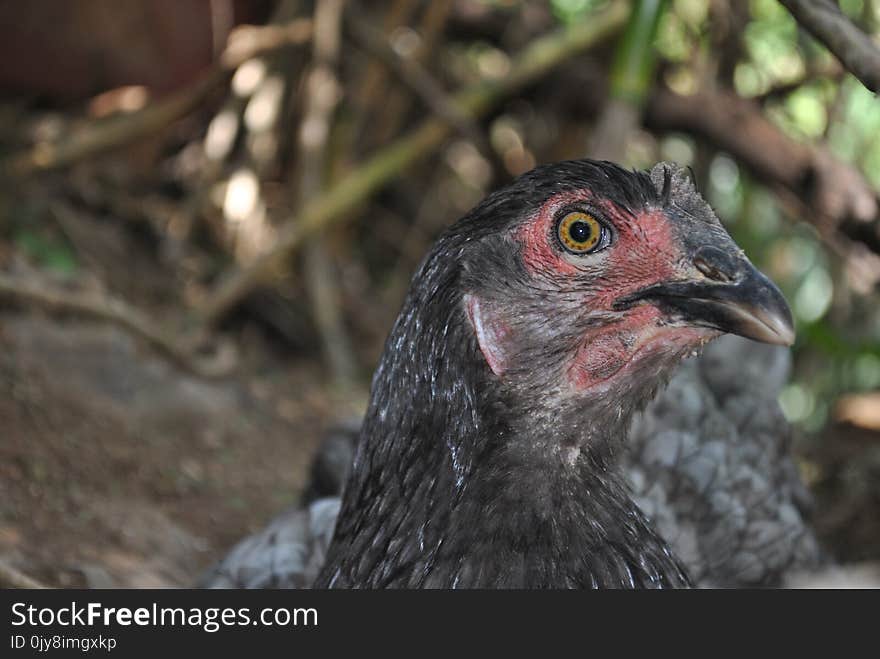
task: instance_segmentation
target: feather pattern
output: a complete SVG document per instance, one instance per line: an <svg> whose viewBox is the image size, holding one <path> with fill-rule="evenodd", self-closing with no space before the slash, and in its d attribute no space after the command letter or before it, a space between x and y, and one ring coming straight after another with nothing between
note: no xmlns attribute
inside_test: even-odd
<svg viewBox="0 0 880 659"><path fill-rule="evenodd" d="M776 401L724 394L710 372L688 370L697 387L680 411L664 397L637 422L632 451L626 452L630 424L670 376L674 365L693 350L690 343L672 343L627 362L626 377L598 372L605 384L582 394L570 384L572 363L586 348L588 357L618 352L628 339L595 333L617 328L622 316L601 306L619 292L601 289L628 283L625 267L633 267L633 278L659 276L638 259L632 266L598 257L573 262L547 251L541 215L555 199L585 198L597 212L615 213L630 231L632 248L679 268L670 240L689 248L705 240L726 250L737 249L681 169L663 163L648 173L629 172L605 162L572 161L537 168L488 198L441 237L416 273L374 376L370 404L360 431L331 542L326 528L316 529L316 501L236 548L202 585L310 584L316 564L323 563L313 584L319 587L680 587L692 584L680 555L698 583L771 583L787 568L815 554L794 499L802 493L795 486L773 493L779 478L794 479L771 412L764 427L755 411ZM479 311L498 321L487 336L504 355L503 377L489 368L467 312L469 294L480 296ZM285 525L306 535L282 557L276 556L281 540L293 540ZM778 530L803 542L776 542ZM599 336L606 342L583 346L584 336ZM282 572L255 566L283 565ZM759 441L735 444L746 435ZM748 520L756 512L765 522Z"/></svg>

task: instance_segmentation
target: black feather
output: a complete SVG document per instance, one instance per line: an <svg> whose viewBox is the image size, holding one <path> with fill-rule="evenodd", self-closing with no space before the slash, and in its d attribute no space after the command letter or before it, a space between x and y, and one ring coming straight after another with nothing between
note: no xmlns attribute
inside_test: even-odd
<svg viewBox="0 0 880 659"><path fill-rule="evenodd" d="M566 327L574 314L527 274L509 237L553 194L585 188L631 212L658 206L683 227L683 241L702 239L733 245L683 169L661 163L649 173L630 172L608 162L570 161L537 168L490 196L439 239L418 270L375 373L370 406L362 426L332 544L316 585L351 587L661 587L689 585L688 576L665 542L684 552L699 581L726 585L772 583L789 565L804 565L815 556L815 542L784 492L779 498L742 489L742 475L766 479L770 489L778 480L775 444L761 441L717 459L715 436L724 427L717 414L663 415L659 433L641 421L627 469L641 501L664 534L662 539L633 500L616 463L632 418L669 376L672 361L645 361L624 388L587 399L561 400L553 376L567 357L564 347L583 327ZM522 361L500 382L486 366L463 308L463 295L474 292L513 309L521 328L538 325L543 332L522 349ZM243 544L219 567L210 583L259 582L252 575L273 575L270 584L307 582L300 573L277 577L254 547L279 538L277 525ZM318 494L340 483L338 465L352 445L335 441L314 473ZM308 538L280 556L310 576L317 557L323 561L326 543ZM730 511L740 500L751 501L766 496L753 526L731 527ZM735 470L705 486L706 459L710 468ZM300 528L309 523L318 500L293 520ZM691 424L711 422L705 442ZM688 447L671 459L656 459L678 445ZM745 557L720 555L736 546L744 547ZM559 457L574 448L578 456L573 464ZM688 538L698 538L712 552L705 554ZM768 526L781 529L768 544ZM724 432L737 433L738 419ZM760 561L759 570L742 571ZM669 436L670 426L684 432ZM714 389L705 396L722 398Z"/></svg>

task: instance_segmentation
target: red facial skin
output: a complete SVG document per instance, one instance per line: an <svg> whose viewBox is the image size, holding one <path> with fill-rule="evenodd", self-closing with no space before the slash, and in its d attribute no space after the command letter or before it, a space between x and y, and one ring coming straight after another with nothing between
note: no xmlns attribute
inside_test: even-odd
<svg viewBox="0 0 880 659"><path fill-rule="evenodd" d="M523 226L516 237L521 242L524 264L535 274L576 278L581 272L576 257L567 256L554 241L555 215L562 207L587 202L601 210L614 227L614 239L606 254L582 257L600 272L595 279L601 286L584 294L583 305L593 311L613 313L613 304L617 299L659 282L676 279L684 261L674 241L668 219L661 209L646 210L633 217L612 203L604 200L591 200L589 190L558 194L550 199L532 219ZM569 380L576 389L583 390L603 385L613 377L626 372L635 362L635 358L651 351L682 351L706 341L713 334L703 329L663 325L662 313L652 305L640 305L620 314L620 320L587 333L568 371Z"/></svg>
<svg viewBox="0 0 880 659"><path fill-rule="evenodd" d="M662 325L662 313L655 306L643 305L626 312L622 319L618 322L586 335L568 371L569 382L578 390L593 390L609 384L618 376L624 375L638 363L639 359L652 353L686 354L689 349L703 344L718 333L695 327L681 327Z"/></svg>

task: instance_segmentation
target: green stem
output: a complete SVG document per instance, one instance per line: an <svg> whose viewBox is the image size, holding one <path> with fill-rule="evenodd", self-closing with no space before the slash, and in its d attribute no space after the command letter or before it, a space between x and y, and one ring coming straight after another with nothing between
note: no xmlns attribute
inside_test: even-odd
<svg viewBox="0 0 880 659"><path fill-rule="evenodd" d="M651 88L657 61L655 42L660 20L668 4L668 0L637 0L634 6L623 35L617 47L611 74L611 96L639 107L643 105Z"/></svg>

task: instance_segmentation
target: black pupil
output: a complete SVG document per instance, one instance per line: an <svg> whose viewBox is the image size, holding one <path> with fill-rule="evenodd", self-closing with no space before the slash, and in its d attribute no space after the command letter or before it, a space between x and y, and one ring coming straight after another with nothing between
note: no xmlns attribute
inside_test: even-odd
<svg viewBox="0 0 880 659"><path fill-rule="evenodd" d="M592 230L590 225L583 221L576 221L571 224L569 228L569 235L572 240L577 243L584 243L590 241L592 234Z"/></svg>

